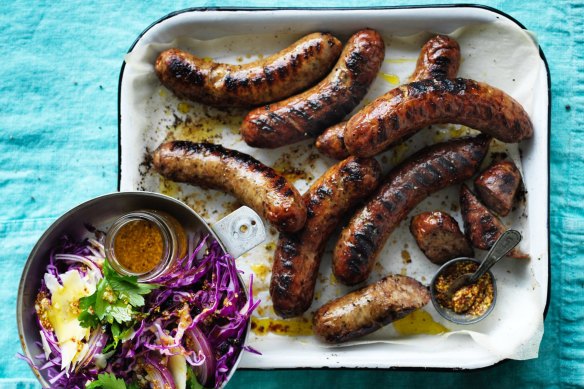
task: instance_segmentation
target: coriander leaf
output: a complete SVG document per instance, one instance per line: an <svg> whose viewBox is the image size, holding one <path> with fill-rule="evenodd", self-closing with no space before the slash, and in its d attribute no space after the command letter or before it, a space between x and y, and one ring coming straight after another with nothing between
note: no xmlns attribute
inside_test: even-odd
<svg viewBox="0 0 584 389"><path fill-rule="evenodd" d="M82 327L87 328L96 328L99 324L99 320L93 312L93 308L96 303L96 293L86 297L82 297L79 301L79 307L81 312L78 318Z"/></svg>
<svg viewBox="0 0 584 389"><path fill-rule="evenodd" d="M199 383L193 370L191 366L187 366L187 372L186 389L205 389L203 385Z"/></svg>
<svg viewBox="0 0 584 389"><path fill-rule="evenodd" d="M103 263L102 267L102 271L104 275L104 278L108 278L112 276L113 275L114 276L118 274L111 266L107 260Z"/></svg>
<svg viewBox="0 0 584 389"><path fill-rule="evenodd" d="M135 307L139 307L143 306L145 302L144 298L140 294L124 292L119 292L119 295L120 299Z"/></svg>
<svg viewBox="0 0 584 389"><path fill-rule="evenodd" d="M115 322L110 326L110 330L114 339L118 338L120 334L121 331L120 326L118 323Z"/></svg>
<svg viewBox="0 0 584 389"><path fill-rule="evenodd" d="M114 320L121 324L132 320L133 311L131 306L124 303L120 301L115 305L111 305L106 308L106 315L110 318ZM113 324L113 320L111 321Z"/></svg>
<svg viewBox="0 0 584 389"><path fill-rule="evenodd" d="M140 311L136 308L141 307L145 304L144 296L160 286L153 284L138 283L137 277L120 275L105 261L102 268L103 278L98 282L95 292L91 295L80 299L80 312L78 319L83 327L94 328L106 324L112 337L104 349L105 352L115 349L121 341L131 336L140 317Z"/></svg>
<svg viewBox="0 0 584 389"><path fill-rule="evenodd" d="M89 383L86 387L86 389L95 389L99 388L108 389L127 389L126 385L124 380L115 377L114 373L103 373L98 375L97 379Z"/></svg>
<svg viewBox="0 0 584 389"><path fill-rule="evenodd" d="M82 311L78 317L81 327L88 328L96 328L100 323L99 319L94 315L90 313L87 311Z"/></svg>
<svg viewBox="0 0 584 389"><path fill-rule="evenodd" d="M143 295L144 294L148 294L151 290L156 289L159 285L153 284L139 283L136 277L128 277L117 275L108 278L109 281L113 289L117 292L129 292Z"/></svg>
<svg viewBox="0 0 584 389"><path fill-rule="evenodd" d="M96 315L100 320L104 319L106 309L108 302L112 298L105 299L106 292L109 296L110 293L108 289L110 289L107 280L104 278L100 280L97 286L95 294L96 294L95 300L94 310Z"/></svg>
<svg viewBox="0 0 584 389"><path fill-rule="evenodd" d="M126 328L125 330L121 332L117 340L121 340L123 341L127 339L133 334L134 330L133 326Z"/></svg>

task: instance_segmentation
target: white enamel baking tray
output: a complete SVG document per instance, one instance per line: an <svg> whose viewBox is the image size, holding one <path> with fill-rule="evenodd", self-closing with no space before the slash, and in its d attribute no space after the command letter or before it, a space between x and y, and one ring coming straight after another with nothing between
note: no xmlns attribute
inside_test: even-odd
<svg viewBox="0 0 584 389"><path fill-rule="evenodd" d="M424 334L408 335L397 332L392 325L348 347L329 347L308 336L284 336L273 333L265 335L251 334L249 344L262 352L262 356L245 354L240 368L298 368L302 367L431 368L473 369L492 365L504 359L526 359L536 357L543 332L543 319L549 303L548 203L549 193L549 74L544 57L535 39L519 22L494 9L466 5L456 6L349 9L188 9L171 14L154 23L143 32L132 46L122 68L119 87L119 189L159 191L181 199L212 223L235 206L233 197L185 185L178 185L162 180L149 169L147 153L165 139L209 140L250 154L265 163L281 169L303 168L305 174L294 177L294 183L301 192L334 161L317 156L310 142L275 150L253 149L244 144L236 131L244 111L223 112L179 100L159 84L151 65L157 53L173 45L222 61L246 62L275 52L304 34L316 31L330 31L344 41L353 32L366 26L382 33L387 45L386 60L378 77L365 99L365 103L404 80L412 72L420 45L433 33L453 34L461 44L463 61L459 75L490 83L506 91L523 104L532 117L535 136L517 146L495 145L493 151L505 152L519 164L523 171L527 199L505 222L521 230L524 236L523 249L531 255L531 261L508 260L494 270L499 286L499 301L492 315L478 325L459 327L443 321L430 306L423 308L427 318L445 326L451 331L442 336ZM370 282L389 272L407 274L427 284L438 267L425 260L413 241L404 222L392 235ZM277 234L272 230L270 241L238 260L241 268L248 272L256 272L257 295L264 300L256 317L273 317L267 292L271 259ZM413 137L403 147L387 153L381 159L386 170L422 146L469 131L459 126L438 126ZM316 300L304 320L327 299L350 291L330 280L330 248L335 242L332 238L321 267ZM459 219L456 208L457 188L449 188L424 202L411 213L445 207ZM196 133L197 120L202 120L198 128L205 131L206 136Z"/></svg>

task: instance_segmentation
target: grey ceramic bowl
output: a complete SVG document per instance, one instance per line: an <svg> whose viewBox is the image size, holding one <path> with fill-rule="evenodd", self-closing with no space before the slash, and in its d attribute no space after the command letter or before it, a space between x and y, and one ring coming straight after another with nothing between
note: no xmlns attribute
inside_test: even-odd
<svg viewBox="0 0 584 389"><path fill-rule="evenodd" d="M24 355L34 361L34 356L42 353L42 349L36 344L40 341L39 328L35 316L34 302L49 260L50 251L62 236L68 235L77 241L94 235L88 231L88 225L104 232L119 217L127 213L142 209L153 209L163 211L175 217L183 226L187 232L203 232L211 234L221 245L225 251L224 245L214 232L199 215L183 203L175 199L161 194L148 192L120 192L105 195L95 198L79 205L62 216L51 225L35 245L27 260L21 277L18 294L16 317L19 335ZM45 387L50 387L46 372L34 372L40 383ZM242 353L238 358L223 386L229 381L239 363ZM239 281L249 300L248 293L240 275ZM248 321L244 342L247 340L250 326Z"/></svg>

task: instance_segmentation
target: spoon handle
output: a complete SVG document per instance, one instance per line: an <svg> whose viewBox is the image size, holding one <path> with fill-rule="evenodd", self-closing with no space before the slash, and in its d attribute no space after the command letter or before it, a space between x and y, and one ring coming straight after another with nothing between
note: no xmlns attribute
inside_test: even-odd
<svg viewBox="0 0 584 389"><path fill-rule="evenodd" d="M502 234L489 251L477 270L471 278L470 283L474 283L496 263L517 245L521 241L522 237L518 231L514 230L507 230Z"/></svg>

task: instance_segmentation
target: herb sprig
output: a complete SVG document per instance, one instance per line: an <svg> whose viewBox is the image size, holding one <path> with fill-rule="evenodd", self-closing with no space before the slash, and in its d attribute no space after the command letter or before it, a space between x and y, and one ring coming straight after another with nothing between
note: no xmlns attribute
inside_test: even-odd
<svg viewBox="0 0 584 389"><path fill-rule="evenodd" d="M123 379L118 378L117 379L113 373L103 373L98 375L97 379L87 384L86 389L99 389L97 388L106 389L138 389L138 386L134 383L127 385Z"/></svg>
<svg viewBox="0 0 584 389"><path fill-rule="evenodd" d="M106 260L102 269L104 277L99 281L93 294L79 299L79 307L81 311L78 318L82 327L96 328L100 325L107 325L110 329L113 341L104 351L117 347L118 342L131 334L137 318L140 312L137 308L144 306L145 302L144 296L159 286L154 284L139 283L136 276L123 276L116 272Z"/></svg>

